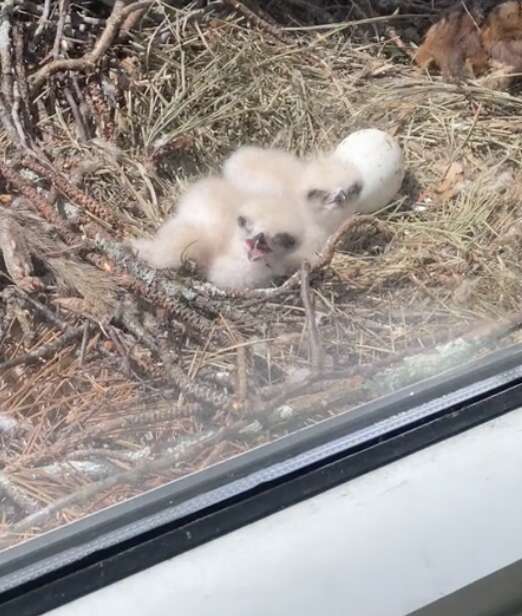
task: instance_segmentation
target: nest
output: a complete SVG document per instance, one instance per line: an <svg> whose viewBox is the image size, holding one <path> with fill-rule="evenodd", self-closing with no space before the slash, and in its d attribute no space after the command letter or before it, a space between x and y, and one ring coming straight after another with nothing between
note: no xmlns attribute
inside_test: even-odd
<svg viewBox="0 0 522 616"><path fill-rule="evenodd" d="M518 339L521 258L519 97L472 84L447 84L412 67L402 38L415 29L416 19L392 15L393 3L379 2L357 14L354 6L326 11L319 2L292 2L283 16L275 5L259 12L244 3L134 3L116 2L113 11L90 4L6 2L0 13L0 54L11 53L12 82L2 81L0 193L1 292L0 317L0 527L4 547L265 443L514 342ZM121 239L152 232L175 207L176 197L191 180L219 169L224 157L242 143L276 145L301 154L331 147L349 132L370 125L395 133L404 151L409 174L396 201L375 217L355 219L331 239L317 268L302 270L276 288L226 294L186 273L153 272L126 251ZM407 2L409 12L429 13L430 2ZM20 69L25 56L28 75Z"/></svg>

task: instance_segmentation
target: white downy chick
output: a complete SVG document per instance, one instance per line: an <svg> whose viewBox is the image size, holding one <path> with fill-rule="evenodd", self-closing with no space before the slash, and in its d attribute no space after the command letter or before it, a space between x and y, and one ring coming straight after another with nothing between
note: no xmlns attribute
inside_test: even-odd
<svg viewBox="0 0 522 616"><path fill-rule="evenodd" d="M199 181L192 185L179 201L174 214L164 221L152 239L135 239L130 242L140 257L154 268L179 268L185 260L193 260L204 270L207 266L209 261L227 240L227 235L233 223L235 210L240 205L240 194L221 178L210 177Z"/></svg>
<svg viewBox="0 0 522 616"><path fill-rule="evenodd" d="M309 161L301 183L300 193L304 194L310 205L315 219L326 234L330 235L346 220L355 213L370 214L382 209L394 199L400 189L405 173L402 151L396 139L382 130L371 128L353 132L339 144L335 150L328 155L315 157Z"/></svg>
<svg viewBox="0 0 522 616"><path fill-rule="evenodd" d="M283 150L275 148L264 148L256 146L241 146L225 160L223 167L223 176L234 185L243 191L260 194L279 194L286 193L292 190L299 178L305 173L305 163L296 156Z"/></svg>
<svg viewBox="0 0 522 616"><path fill-rule="evenodd" d="M284 191L294 191L301 202L308 205L318 228L308 235L316 235L320 244L354 213L370 214L383 208L395 198L401 186L405 172L401 148L396 139L382 130L371 128L352 132L331 153L316 156L304 161L289 153L277 149L248 146L240 148L225 162L223 174L233 183L245 190L267 193L280 193Z"/></svg>
<svg viewBox="0 0 522 616"><path fill-rule="evenodd" d="M226 179L242 190L260 194L282 195L292 192L296 195L295 205L309 210L303 214L309 217L309 225L316 225L316 229L308 228L308 236L316 251L347 217L355 212L355 206L362 187L361 175L355 167L340 160L332 154L319 156L307 160L303 160L292 154L279 149L253 146L243 146L234 152L224 163L223 174Z"/></svg>
<svg viewBox="0 0 522 616"><path fill-rule="evenodd" d="M349 163L342 162L332 155L321 155L307 161L304 174L298 178L296 190L299 197L307 206L317 227L315 233L322 244L348 217L358 212L359 199L364 186L364 180L358 169Z"/></svg>
<svg viewBox="0 0 522 616"><path fill-rule="evenodd" d="M296 197L292 200L297 216L303 216L307 221L306 242L302 243L300 253L306 258L310 258L312 252L318 252L327 238L353 210L350 206L355 203L361 187L360 176L356 170L330 155L303 160L292 154L276 148L263 148L255 146L242 146L225 161L223 168L223 176L240 189L248 192L267 195L282 195L293 193ZM296 257L297 262L301 261L301 257Z"/></svg>
<svg viewBox="0 0 522 616"><path fill-rule="evenodd" d="M307 224L304 215L295 215L299 210L292 195L280 196L244 193L222 178L208 178L195 183L180 201L175 214L162 225L153 239L133 240L132 244L139 256L156 268L179 268L185 258L193 259L209 281L219 287L240 289L269 286L274 277L286 275L299 265L294 261L297 250L303 245Z"/></svg>
<svg viewBox="0 0 522 616"><path fill-rule="evenodd" d="M307 222L302 215L295 215L300 210L292 195L286 194L281 197L269 195L247 195L238 210L234 229L227 248L216 256L207 272L208 279L218 287L243 288L268 287L274 278L290 275L300 264L300 252L306 243Z"/></svg>

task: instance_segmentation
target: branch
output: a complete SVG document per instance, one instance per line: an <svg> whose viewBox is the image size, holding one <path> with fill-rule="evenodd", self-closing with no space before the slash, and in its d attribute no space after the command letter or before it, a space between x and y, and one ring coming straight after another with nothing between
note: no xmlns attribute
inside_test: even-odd
<svg viewBox="0 0 522 616"><path fill-rule="evenodd" d="M42 14L39 20L39 22L34 34L34 39L38 38L46 28L48 26L51 4L50 0L45 0L43 9Z"/></svg>
<svg viewBox="0 0 522 616"><path fill-rule="evenodd" d="M226 4L245 17L249 21L257 25L261 29L266 31L279 41L286 42L279 29L274 25L270 23L265 19L257 14L240 0L224 0Z"/></svg>
<svg viewBox="0 0 522 616"><path fill-rule="evenodd" d="M140 11L147 8L152 5L152 0L145 0L126 5L123 0L116 0L113 7L111 14L107 20L105 27L92 50L80 58L70 59L57 59L44 66L33 74L30 79L32 84L33 94L53 75L61 71L73 70L88 72L93 70L102 57L112 44L117 36L121 27L129 15L136 11Z"/></svg>
<svg viewBox="0 0 522 616"><path fill-rule="evenodd" d="M52 54L55 59L59 58L62 43L63 31L65 23L66 16L69 11L69 4L68 0L60 0L59 5L59 17L56 32L55 41L54 41Z"/></svg>
<svg viewBox="0 0 522 616"><path fill-rule="evenodd" d="M13 86L12 63L10 51L10 32L11 28L10 17L14 4L14 0L7 0L0 10L0 63L1 67L0 98L0 120L6 132L14 143L20 143L21 139L11 117L11 112L13 105Z"/></svg>
<svg viewBox="0 0 522 616"><path fill-rule="evenodd" d="M23 364L33 364L54 355L65 347L70 343L83 335L83 326L76 329L72 329L53 342L41 346L35 351L0 363L0 371Z"/></svg>
<svg viewBox="0 0 522 616"><path fill-rule="evenodd" d="M10 50L11 45L10 36L11 27L10 18L14 4L14 0L8 0L4 5L0 11L0 60L2 72L1 90L4 98L4 101L8 108L12 106L13 100L13 79L12 62Z"/></svg>
<svg viewBox="0 0 522 616"><path fill-rule="evenodd" d="M317 327L315 311L312 301L309 279L310 269L310 264L306 261L302 264L301 273L301 295L306 315L306 320L308 324L309 340L310 351L312 367L314 372L320 372L323 364L323 353Z"/></svg>
<svg viewBox="0 0 522 616"><path fill-rule="evenodd" d="M26 241L23 228L12 218L5 216L0 218L0 251L3 256L6 271L17 286L31 290L42 287L43 286L40 280L34 276L32 260Z"/></svg>
<svg viewBox="0 0 522 616"><path fill-rule="evenodd" d="M172 347L161 340L157 342L134 317L133 313L133 306L127 302L122 305L122 309L119 318L126 327L138 341L146 347L162 361L165 371L168 376L178 387L182 393L199 401L205 402L215 407L227 407L230 401L228 395L224 393L218 388L209 384L199 383L188 376L180 365L172 362Z"/></svg>
<svg viewBox="0 0 522 616"><path fill-rule="evenodd" d="M4 473L0 471L0 495L4 495L16 505L20 509L24 512L25 515L29 514L33 514L38 511L39 505L33 498L29 496Z"/></svg>
<svg viewBox="0 0 522 616"><path fill-rule="evenodd" d="M31 185L27 182L15 171L6 164L0 161L0 174L22 194L26 198L28 203L48 222L55 226L60 236L66 244L76 244L78 238L68 226L66 222L59 216L51 204Z"/></svg>
<svg viewBox="0 0 522 616"><path fill-rule="evenodd" d="M133 469L114 474L106 479L82 487L75 492L58 500L37 512L27 516L12 526L8 536L12 536L35 527L41 527L53 519L65 509L85 503L91 502L102 493L114 487L124 484L135 484L141 482L152 474L179 466L182 462L189 463L210 445L220 441L228 431L222 428L216 431L211 431L199 434L191 438L186 439L166 455L152 461L139 462Z"/></svg>
<svg viewBox="0 0 522 616"><path fill-rule="evenodd" d="M133 279L128 281L126 285L153 304L161 306L195 331L206 337L212 328L212 323L193 309L200 303L193 291L174 281L163 281L158 272L148 267L133 256L129 248L122 244L97 236L95 240L95 247L115 263L117 267L127 273ZM191 306L181 300L181 296L189 302ZM98 265L103 267L103 262Z"/></svg>
<svg viewBox="0 0 522 616"><path fill-rule="evenodd" d="M117 217L110 210L82 191L72 183L61 173L52 168L51 166L42 164L32 157L26 157L23 161L23 165L38 174L49 180L57 190L72 201L79 205L98 220L104 222L116 233L120 226Z"/></svg>
<svg viewBox="0 0 522 616"><path fill-rule="evenodd" d="M25 66L26 62L24 54L24 32L22 24L15 24L13 31L13 41L15 56L15 65L16 87L13 93L19 96L23 105L23 116L26 132L34 132L33 122L34 116L30 101L29 90L27 80L26 68ZM27 136L24 134L25 141L28 141Z"/></svg>

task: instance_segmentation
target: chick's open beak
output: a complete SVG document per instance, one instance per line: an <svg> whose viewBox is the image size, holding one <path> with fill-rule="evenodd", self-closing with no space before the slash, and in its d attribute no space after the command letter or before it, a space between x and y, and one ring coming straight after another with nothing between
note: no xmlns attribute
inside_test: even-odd
<svg viewBox="0 0 522 616"><path fill-rule="evenodd" d="M264 233L260 233L252 238L245 239L245 243L247 248L247 254L250 261L256 261L265 257L268 253L272 252L268 244Z"/></svg>

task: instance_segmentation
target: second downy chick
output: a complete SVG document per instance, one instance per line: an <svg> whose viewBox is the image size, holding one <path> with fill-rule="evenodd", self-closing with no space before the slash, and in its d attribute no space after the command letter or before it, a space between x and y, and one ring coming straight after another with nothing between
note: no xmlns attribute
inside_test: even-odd
<svg viewBox="0 0 522 616"><path fill-rule="evenodd" d="M359 211L360 196L364 185L362 175L355 166L338 160L333 154L317 156L306 162L304 172L297 180L295 189L299 198L309 210L318 228L316 232L324 243L328 236L335 232L345 220Z"/></svg>
<svg viewBox="0 0 522 616"><path fill-rule="evenodd" d="M292 154L276 148L263 148L255 146L242 146L225 161L223 168L223 176L232 184L242 190L265 195L294 195L293 204L297 216L302 216L308 220L307 237L314 250L318 250L330 234L334 232L345 219L356 211L357 201L363 185L361 174L354 166L338 160L333 154L314 157L308 160L303 160Z"/></svg>
<svg viewBox="0 0 522 616"><path fill-rule="evenodd" d="M294 155L281 149L275 148L266 148L251 145L238 147L225 161L223 165L223 175L228 181L239 189L248 192L260 194L281 194L287 192L293 188L296 180L304 175L305 167L304 162Z"/></svg>

